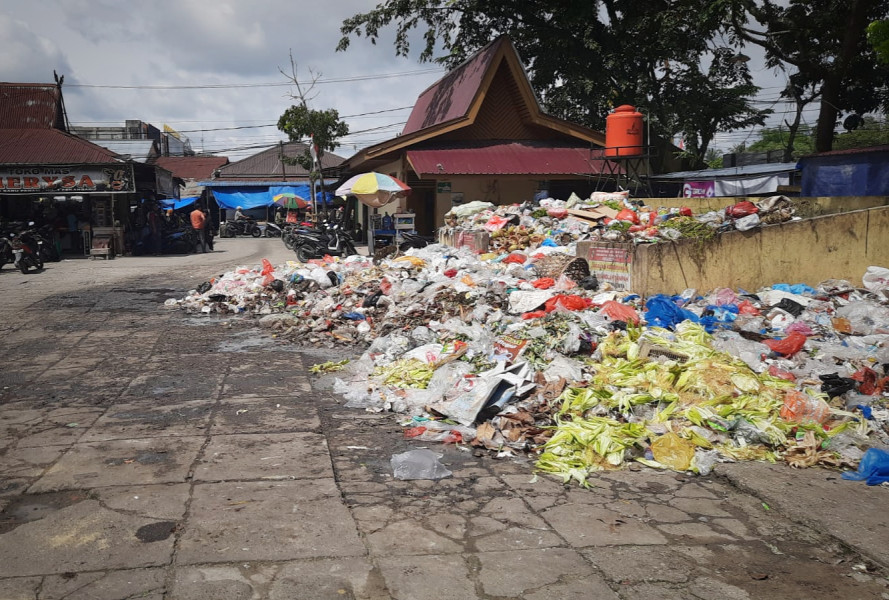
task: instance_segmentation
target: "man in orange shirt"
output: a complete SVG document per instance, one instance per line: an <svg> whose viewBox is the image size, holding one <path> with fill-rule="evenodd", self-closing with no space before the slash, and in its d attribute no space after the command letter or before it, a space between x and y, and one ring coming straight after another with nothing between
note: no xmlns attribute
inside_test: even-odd
<svg viewBox="0 0 889 600"><path fill-rule="evenodd" d="M192 226L198 237L202 252L205 253L209 251L206 239L206 217L203 212L198 206L190 214L190 218Z"/></svg>

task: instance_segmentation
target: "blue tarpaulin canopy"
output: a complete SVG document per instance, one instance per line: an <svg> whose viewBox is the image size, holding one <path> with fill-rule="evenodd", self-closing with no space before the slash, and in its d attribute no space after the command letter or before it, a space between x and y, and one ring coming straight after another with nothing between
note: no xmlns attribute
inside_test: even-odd
<svg viewBox="0 0 889 600"><path fill-rule="evenodd" d="M802 170L802 179L801 183L803 196L883 196L889 194L889 145L875 147L844 150L818 154L800 158L799 165Z"/></svg>
<svg viewBox="0 0 889 600"><path fill-rule="evenodd" d="M194 196L178 199L160 199L158 202L162 208L167 209L171 208L177 210L194 204L199 198L199 196Z"/></svg>
<svg viewBox="0 0 889 600"><path fill-rule="evenodd" d="M220 208L233 210L240 206L245 210L270 206L275 204L273 199L276 195L284 193L292 193L309 200L311 196L310 187L306 185L283 185L281 186L257 187L251 186L213 188L213 193ZM333 201L334 195L330 192L325 192L327 202ZM320 192L318 196L319 203L323 203Z"/></svg>

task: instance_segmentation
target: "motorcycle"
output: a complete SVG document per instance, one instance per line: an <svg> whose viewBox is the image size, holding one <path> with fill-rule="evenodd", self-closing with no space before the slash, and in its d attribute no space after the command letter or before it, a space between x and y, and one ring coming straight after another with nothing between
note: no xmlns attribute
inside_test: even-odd
<svg viewBox="0 0 889 600"><path fill-rule="evenodd" d="M356 255L357 251L354 247L351 236L335 224L320 231L312 230L300 230L295 233L293 242L294 250L299 261L305 263L312 259L321 258L326 255L335 256L347 256Z"/></svg>
<svg viewBox="0 0 889 600"><path fill-rule="evenodd" d="M165 233L162 238L162 252L166 254L188 254L194 252L199 241L196 233L190 227L178 230L170 231Z"/></svg>
<svg viewBox="0 0 889 600"><path fill-rule="evenodd" d="M42 240L36 239L26 231L21 233L13 235L10 242L14 258L14 264L23 274L27 274L30 267L38 270L42 270L44 265L43 261L40 257L40 247L43 243Z"/></svg>
<svg viewBox="0 0 889 600"><path fill-rule="evenodd" d="M13 253L11 243L7 237L0 236L0 268L8 263L12 263L15 261L15 257Z"/></svg>
<svg viewBox="0 0 889 600"><path fill-rule="evenodd" d="M55 233L51 225L45 225L38 230L37 231L38 235L44 240L42 256L44 262L59 262L62 258L55 242Z"/></svg>
<svg viewBox="0 0 889 600"><path fill-rule="evenodd" d="M262 231L254 219L238 219L240 220L226 221L220 228L220 237L224 237L228 238L240 235L249 235L256 238L262 236Z"/></svg>
<svg viewBox="0 0 889 600"><path fill-rule="evenodd" d="M281 227L276 224L272 222L267 222L261 229L262 237L271 238L275 238L282 237L283 231Z"/></svg>

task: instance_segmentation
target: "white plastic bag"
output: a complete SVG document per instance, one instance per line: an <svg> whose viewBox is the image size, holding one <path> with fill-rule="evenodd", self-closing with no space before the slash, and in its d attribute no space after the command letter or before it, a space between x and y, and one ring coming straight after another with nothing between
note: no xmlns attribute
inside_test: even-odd
<svg viewBox="0 0 889 600"><path fill-rule="evenodd" d="M426 449L415 449L404 453L393 455L390 462L393 469L393 474L396 479L405 480L414 480L418 479L435 480L447 477L453 474L438 460L443 456Z"/></svg>
<svg viewBox="0 0 889 600"><path fill-rule="evenodd" d="M889 295L889 269L877 266L869 266L863 277L863 284L865 288L874 293L879 294L884 294Z"/></svg>

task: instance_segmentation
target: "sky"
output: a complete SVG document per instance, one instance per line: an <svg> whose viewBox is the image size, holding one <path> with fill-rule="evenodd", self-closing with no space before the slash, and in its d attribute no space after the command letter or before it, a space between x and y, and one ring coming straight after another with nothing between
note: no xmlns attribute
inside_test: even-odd
<svg viewBox="0 0 889 600"><path fill-rule="evenodd" d="M288 94L297 92L280 70L290 73L292 52L300 82L318 81L309 95L311 109L336 109L350 127L350 134L335 153L347 158L359 149L399 134L417 96L445 73L437 65L396 57L391 36L373 45L364 38L354 39L349 51L335 52L343 19L375 8L377 0L149 0L0 0L0 82L52 83L54 71L64 76L63 90L69 123L76 126L122 126L126 119L138 119L161 128L166 124L189 137L193 149L238 159L260 151L256 146L273 144L288 137L274 127L280 115L295 102Z"/></svg>
<svg viewBox="0 0 889 600"><path fill-rule="evenodd" d="M418 95L445 73L437 65L418 62L419 44L408 58L395 57L391 25L375 46L364 38L354 38L347 52L335 52L343 19L374 9L379 0L53 0L0 0L0 81L51 83L54 71L64 76L63 90L69 122L76 126L121 126L126 119L141 120L162 128L165 124L189 137L194 151L226 156L235 161L288 138L275 127L279 116L295 101L288 95L296 91L280 71L290 72L292 53L300 82L318 79L310 95L310 109L336 109L351 130L335 153L347 158L363 147L395 137L401 130ZM762 68L754 49L744 51L755 59L750 63L764 103L777 97L785 77ZM758 137L749 131L719 134L712 145L724 151L741 142L754 142ZM808 111L809 123L818 115ZM780 113L770 123L780 123Z"/></svg>

